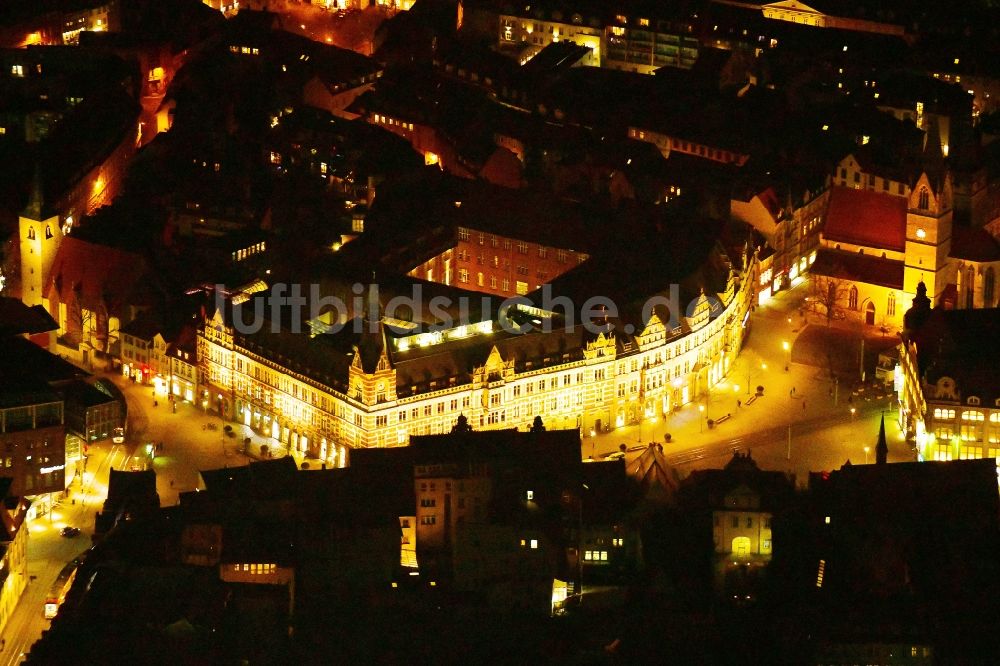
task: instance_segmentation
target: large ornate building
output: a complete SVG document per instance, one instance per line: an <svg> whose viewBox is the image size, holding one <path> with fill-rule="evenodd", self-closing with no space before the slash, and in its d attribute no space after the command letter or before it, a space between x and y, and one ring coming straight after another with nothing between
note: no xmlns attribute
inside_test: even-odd
<svg viewBox="0 0 1000 666"><path fill-rule="evenodd" d="M198 357L207 388L203 397L226 416L293 448L334 464L345 465L348 449L405 445L411 435L449 433L460 414L466 417L473 429L526 428L540 415L549 428L581 428L585 433L661 418L673 409L695 399L724 377L741 346L753 293L753 257L735 267L717 241L677 250L687 266L670 271L671 257L653 253L630 272L621 270L621 261L590 259L551 283L556 294L566 296L557 308L545 306L534 292L505 311L493 307L452 326L430 325L411 316L411 322L387 316L373 300L341 332L312 335L291 332L292 325L272 326L272 321L255 333L241 333L234 322L251 320L239 306L220 308L199 332ZM620 304L648 304L654 296L662 303L640 314L638 305L586 322L571 321L563 309L568 301L578 307L593 294L624 294L613 301ZM614 281L629 285L630 292L616 292ZM510 320L522 325L523 333L510 331ZM676 297L670 305L667 295L673 284ZM701 263L691 267L691 256L704 257ZM494 247L488 233L483 247Z"/></svg>

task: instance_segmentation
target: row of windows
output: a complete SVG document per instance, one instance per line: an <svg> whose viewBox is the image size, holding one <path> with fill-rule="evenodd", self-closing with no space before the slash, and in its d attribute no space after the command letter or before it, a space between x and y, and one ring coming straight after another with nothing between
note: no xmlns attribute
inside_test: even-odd
<svg viewBox="0 0 1000 666"><path fill-rule="evenodd" d="M413 123L409 123L390 118L384 115L376 113L374 117L376 123L393 126L398 126L404 129L412 131L414 127Z"/></svg>
<svg viewBox="0 0 1000 666"><path fill-rule="evenodd" d="M984 447L973 444L962 444L959 448L957 459L963 460L972 459L982 459L984 456ZM932 447L931 453L932 460L941 461L947 461L955 459L954 448L949 444L939 444ZM1000 447L991 446L985 449L988 458L994 458L1000 465Z"/></svg>
<svg viewBox="0 0 1000 666"><path fill-rule="evenodd" d="M505 269L509 269L511 265L510 259L502 259L498 255L494 255L490 262L484 255L480 254L476 258L476 262L480 265L484 265L488 262L495 268L500 268L502 264ZM559 263L568 263L569 256L569 252L565 250L556 250L556 258ZM459 249L457 256L460 261L471 261L472 255L467 251L463 249ZM538 256L543 259L548 257L548 248L542 247L538 247ZM520 264L517 269L519 273L528 274L528 268Z"/></svg>
<svg viewBox="0 0 1000 666"><path fill-rule="evenodd" d="M276 564L272 563L252 563L245 563L243 564L237 564L233 565L232 570L235 572L246 572L252 575L271 574L275 573L277 568Z"/></svg>
<svg viewBox="0 0 1000 666"><path fill-rule="evenodd" d="M477 232L477 243L482 246L489 245L494 248L498 248L502 245L503 249L509 251L516 245L517 252L521 254L529 254L530 244L524 241L515 241L505 238L501 239L494 235L483 232ZM472 232L468 229L459 227L458 235L460 241L472 241ZM556 250L556 259L562 263L567 263L571 254L568 250ZM538 244L536 251L539 258L547 258L550 248ZM460 250L459 259L467 259L469 255ZM499 265L498 257L494 257L494 266ZM483 258L480 254L478 263L483 264ZM456 201L456 205L461 203Z"/></svg>
<svg viewBox="0 0 1000 666"><path fill-rule="evenodd" d="M981 442L985 439L990 443L1000 443L1000 426L992 426L984 427L980 425L963 424L957 430L954 426L948 425L935 426L934 433L935 438L941 442L948 442L957 436L961 441L970 441Z"/></svg>
<svg viewBox="0 0 1000 666"><path fill-rule="evenodd" d="M265 249L265 242L260 242L247 248L238 250L232 254L233 260L240 261L246 258L264 251Z"/></svg>
<svg viewBox="0 0 1000 666"><path fill-rule="evenodd" d="M508 277L498 280L496 276L490 275L488 281L489 285L491 289L499 289L504 292L510 292L511 281ZM459 282L467 285L470 281L470 274L467 269L461 268L458 271ZM521 281L515 281L515 285L517 290L517 294L523 295L527 293L528 283ZM480 287L485 287L487 282L486 276L482 272L478 272L476 278L476 284ZM540 279L547 280L549 274L539 271L538 276ZM518 267L519 274L523 270L526 275L527 267Z"/></svg>
<svg viewBox="0 0 1000 666"><path fill-rule="evenodd" d="M868 188L875 189L879 179L870 173L865 181ZM862 172L852 170L852 179L854 184L859 187L862 183ZM848 185L848 169L841 167L840 174L841 185ZM886 192L890 191L892 180L885 178L881 178L882 191ZM929 208L928 202L926 198L927 191L923 190L921 194L921 209L925 210ZM905 185L901 182L896 182L896 193L901 196L905 195Z"/></svg>
<svg viewBox="0 0 1000 666"><path fill-rule="evenodd" d="M1000 412L996 412L990 413L987 420L984 411L976 410L964 410L961 414L961 420L968 421L981 421L988 420L991 423L1000 423ZM935 420L954 420L956 417L956 409L950 408L934 408L933 415ZM970 403L975 398L969 398Z"/></svg>
<svg viewBox="0 0 1000 666"><path fill-rule="evenodd" d="M33 226L28 226L27 239L30 240L36 240L36 236ZM45 238L49 239L53 238L53 234L49 225L45 226Z"/></svg>

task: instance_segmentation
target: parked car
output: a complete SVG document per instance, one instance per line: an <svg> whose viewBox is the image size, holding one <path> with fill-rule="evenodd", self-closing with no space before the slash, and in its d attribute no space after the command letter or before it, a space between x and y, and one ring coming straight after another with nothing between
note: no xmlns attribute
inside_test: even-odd
<svg viewBox="0 0 1000 666"><path fill-rule="evenodd" d="M78 527L66 526L60 530L60 535L67 538L71 538L75 537L79 535L81 531Z"/></svg>

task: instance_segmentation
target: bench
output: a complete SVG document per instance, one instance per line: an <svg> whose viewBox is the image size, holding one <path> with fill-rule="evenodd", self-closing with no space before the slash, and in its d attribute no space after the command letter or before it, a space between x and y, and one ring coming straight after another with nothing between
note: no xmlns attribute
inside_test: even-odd
<svg viewBox="0 0 1000 666"><path fill-rule="evenodd" d="M760 394L754 394L754 395L747 399L744 403L746 405L750 405L758 399L759 395Z"/></svg>
<svg viewBox="0 0 1000 666"><path fill-rule="evenodd" d="M715 425L719 425L726 421L730 419L732 415L731 414L727 414L725 415L720 417L714 420Z"/></svg>

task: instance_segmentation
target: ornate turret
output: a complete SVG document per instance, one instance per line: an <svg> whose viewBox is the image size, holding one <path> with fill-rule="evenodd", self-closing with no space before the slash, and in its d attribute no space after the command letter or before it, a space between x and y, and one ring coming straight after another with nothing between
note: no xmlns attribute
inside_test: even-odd
<svg viewBox="0 0 1000 666"><path fill-rule="evenodd" d="M352 363L349 371L350 395L369 406L396 399L396 378L390 357L390 352L382 316L381 306L378 301L377 287L373 284L368 291L363 313L354 321L362 326L358 341L354 347Z"/></svg>
<svg viewBox="0 0 1000 666"><path fill-rule="evenodd" d="M904 315L904 333L908 334L915 330L920 328L931 312L931 302L927 295L926 285L922 281L917 284L916 295L913 300L912 306L908 309Z"/></svg>

